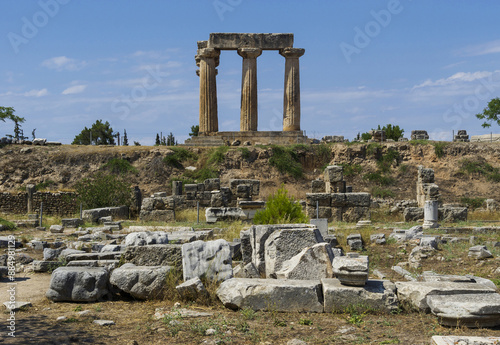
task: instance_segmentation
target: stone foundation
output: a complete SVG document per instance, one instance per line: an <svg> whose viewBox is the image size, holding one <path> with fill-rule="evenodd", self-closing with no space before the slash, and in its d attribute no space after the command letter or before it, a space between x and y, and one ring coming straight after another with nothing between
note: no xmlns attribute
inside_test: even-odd
<svg viewBox="0 0 500 345"><path fill-rule="evenodd" d="M308 143L308 138L304 135L302 131L238 131L230 131L226 132L215 132L190 138L185 141L184 145L189 146L217 146L232 145L239 142L239 145L267 145L271 144L280 145L287 145L301 143Z"/></svg>

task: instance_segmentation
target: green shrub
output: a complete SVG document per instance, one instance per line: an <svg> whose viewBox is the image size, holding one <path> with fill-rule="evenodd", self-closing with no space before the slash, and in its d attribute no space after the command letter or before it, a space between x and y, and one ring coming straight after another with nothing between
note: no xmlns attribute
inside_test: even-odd
<svg viewBox="0 0 500 345"><path fill-rule="evenodd" d="M280 173L284 174L288 174L293 177L298 178L302 177L303 173L303 169L301 165L297 154L292 147L286 147L274 145L273 144L271 156L269 160L269 164L277 169Z"/></svg>
<svg viewBox="0 0 500 345"><path fill-rule="evenodd" d="M482 206L484 202L487 199L483 198L471 198L463 196L460 200L461 203L474 210Z"/></svg>
<svg viewBox="0 0 500 345"><path fill-rule="evenodd" d="M164 161L166 165L177 168L181 169L183 168L182 163L183 162L189 159L196 160L197 160L198 156L194 153L190 151L185 148L179 147L170 147L169 149L173 151L173 153L166 156L163 160Z"/></svg>
<svg viewBox="0 0 500 345"><path fill-rule="evenodd" d="M288 191L282 186L277 192L277 193L269 197L265 205L265 209L257 212L254 218L254 224L276 224L299 223L308 223L308 217L303 213L301 205L292 197L288 197Z"/></svg>
<svg viewBox="0 0 500 345"><path fill-rule="evenodd" d="M54 181L49 179L36 185L35 188L37 191L41 191L46 189L51 186L57 184Z"/></svg>
<svg viewBox="0 0 500 345"><path fill-rule="evenodd" d="M371 189L371 193L373 197L386 198L395 196L394 192L388 189L384 189L376 186Z"/></svg>
<svg viewBox="0 0 500 345"><path fill-rule="evenodd" d="M186 171L182 174L189 180L193 180L197 182L202 182L207 179L216 178L220 177L219 176L219 171L215 168L211 166L207 165L199 169L192 171Z"/></svg>
<svg viewBox="0 0 500 345"><path fill-rule="evenodd" d="M448 143L444 142L435 142L433 143L434 147L434 151L436 155L438 158L442 158L445 154L444 150Z"/></svg>
<svg viewBox="0 0 500 345"><path fill-rule="evenodd" d="M0 218L0 225L2 225L8 229L6 230L14 230L18 227L13 223L8 221L2 218Z"/></svg>
<svg viewBox="0 0 500 345"><path fill-rule="evenodd" d="M488 163L483 160L464 159L460 162L461 166L459 172L459 173L467 175L471 175L484 176L489 180L493 182L500 182L500 169L492 166Z"/></svg>
<svg viewBox="0 0 500 345"><path fill-rule="evenodd" d="M85 209L130 205L131 201L131 192L130 185L123 179L115 175L98 172L90 177L83 179L76 184L75 188L78 195L78 202L83 204Z"/></svg>
<svg viewBox="0 0 500 345"><path fill-rule="evenodd" d="M242 159L247 160L250 158L250 151L249 149L245 147L242 147L238 149L241 153L242 157Z"/></svg>
<svg viewBox="0 0 500 345"><path fill-rule="evenodd" d="M373 156L377 158L379 157L382 147L379 143L375 143L375 142L367 145L366 152L367 156Z"/></svg>
<svg viewBox="0 0 500 345"><path fill-rule="evenodd" d="M368 180L368 181L377 183L382 186L386 186L394 184L395 181L394 178L388 176L384 176L379 172L375 172L373 173L368 173L363 176L363 179Z"/></svg>
<svg viewBox="0 0 500 345"><path fill-rule="evenodd" d="M344 163L340 165L343 166L343 174L345 177L358 175L359 174L362 172L362 166L358 164L348 164Z"/></svg>
<svg viewBox="0 0 500 345"><path fill-rule="evenodd" d="M226 154L230 147L228 146L221 146L210 152L207 162L207 163L213 165L218 165L224 162L225 158L225 154Z"/></svg>
<svg viewBox="0 0 500 345"><path fill-rule="evenodd" d="M114 174L125 174L129 172L136 173L138 172L136 168L133 166L131 164L128 160L124 159L116 158L111 158L106 164L102 166L102 169L107 170Z"/></svg>
<svg viewBox="0 0 500 345"><path fill-rule="evenodd" d="M393 163L395 162L397 163L400 157L399 152L391 148L390 147L386 154L381 155L378 159L377 161L377 165L379 170L384 173L388 173Z"/></svg>

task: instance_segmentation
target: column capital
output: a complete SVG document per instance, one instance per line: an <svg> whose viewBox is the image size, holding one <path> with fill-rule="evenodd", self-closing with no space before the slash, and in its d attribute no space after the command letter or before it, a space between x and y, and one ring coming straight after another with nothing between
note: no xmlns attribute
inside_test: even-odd
<svg viewBox="0 0 500 345"><path fill-rule="evenodd" d="M262 54L262 49L258 48L238 48L237 51L238 55L239 55L244 58L256 58Z"/></svg>
<svg viewBox="0 0 500 345"><path fill-rule="evenodd" d="M286 58L298 58L304 55L305 51L305 49L301 48L293 48L289 47L291 48L284 48L279 50L279 54L285 57Z"/></svg>
<svg viewBox="0 0 500 345"><path fill-rule="evenodd" d="M220 50L212 48L201 48L203 49L198 49L198 50L197 54L195 58L216 58L220 56Z"/></svg>

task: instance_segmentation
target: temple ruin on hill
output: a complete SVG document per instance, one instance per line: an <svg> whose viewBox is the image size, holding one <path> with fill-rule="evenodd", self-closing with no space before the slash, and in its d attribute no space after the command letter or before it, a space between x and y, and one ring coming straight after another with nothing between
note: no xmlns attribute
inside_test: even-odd
<svg viewBox="0 0 500 345"><path fill-rule="evenodd" d="M303 143L307 140L300 128L300 90L299 59L304 53L305 49L293 47L294 35L289 33L211 33L208 41L199 41L196 58L196 63L199 68L197 71L200 81L199 136L187 140L185 145L208 146L216 146L238 141L243 144L280 144ZM257 66L257 58L261 55L263 50L277 50L285 59L283 118L283 131L258 131L258 123ZM219 63L221 50L235 50L243 58L242 65L242 77L240 123L240 131L220 132L218 125L217 92L216 83L217 67Z"/></svg>

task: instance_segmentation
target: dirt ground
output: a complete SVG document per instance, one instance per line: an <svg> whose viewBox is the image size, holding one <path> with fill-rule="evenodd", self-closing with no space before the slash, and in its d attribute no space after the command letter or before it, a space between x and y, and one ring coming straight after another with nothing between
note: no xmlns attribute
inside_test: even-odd
<svg viewBox="0 0 500 345"><path fill-rule="evenodd" d="M211 312L212 316L193 318L181 318L174 304L179 298L150 301L119 300L94 303L53 303L44 297L50 282L50 273L17 273L16 278L16 301L31 301L32 307L16 312L16 338L8 337L8 311L3 311L4 321L0 322L0 344L117 344L121 345L166 344L284 344L295 338L314 344L429 344L432 335L500 336L500 328L476 329L442 327L433 315L403 310L393 314L370 313L365 310L347 310L343 312L321 314L301 313L255 312L248 310L233 311L225 308L219 303L208 305L181 301L181 307L196 311ZM423 261L416 273L429 270L444 274L473 274L498 281L500 277L498 272L500 249L494 251L496 258L478 261L467 257L468 242L454 245L441 246L436 254ZM367 245L363 253L370 256L370 270L377 268L394 281L403 279L389 269L395 263L406 260L414 244L410 243L404 244L390 243L386 245ZM391 227L378 227L361 233L364 238L375 232L382 232L387 235L392 231ZM0 299L5 302L8 298L7 285L9 281L4 278L0 283ZM498 233L476 235L476 241L498 240ZM174 311L171 315L158 319L154 317L157 308L163 308L165 312ZM114 321L115 325L102 327L92 322L97 319ZM41 257L41 253L29 249L23 252L37 259ZM208 329L214 329L214 335L205 335ZM343 246L343 236L339 229L338 237ZM462 232L452 236L468 236L471 234ZM29 236L29 230L23 230L23 236ZM87 310L87 314L81 317L80 312ZM57 321L60 316L66 316L65 320ZM435 233L443 235L440 229Z"/></svg>

